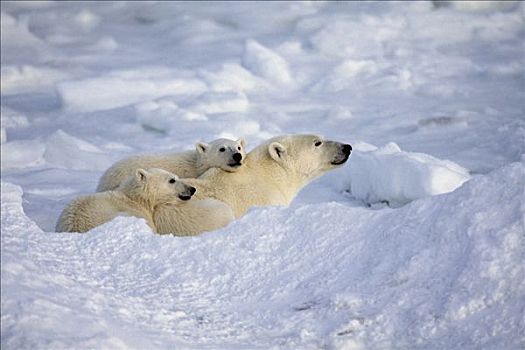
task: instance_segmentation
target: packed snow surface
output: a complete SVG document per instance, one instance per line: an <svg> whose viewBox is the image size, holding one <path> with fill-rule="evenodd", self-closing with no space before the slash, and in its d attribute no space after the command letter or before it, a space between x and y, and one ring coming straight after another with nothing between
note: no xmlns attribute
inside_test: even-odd
<svg viewBox="0 0 525 350"><path fill-rule="evenodd" d="M525 349L525 5L520 2L418 2L1 2L1 349L95 348L334 349ZM74 197L94 191L101 175L116 160L134 154L192 149L197 141L245 137L249 150L267 138L286 133L315 133L353 145L354 151L347 164L305 187L289 208L256 208L224 229L194 237L155 236L142 219L120 217L83 235L52 232L62 208Z"/></svg>

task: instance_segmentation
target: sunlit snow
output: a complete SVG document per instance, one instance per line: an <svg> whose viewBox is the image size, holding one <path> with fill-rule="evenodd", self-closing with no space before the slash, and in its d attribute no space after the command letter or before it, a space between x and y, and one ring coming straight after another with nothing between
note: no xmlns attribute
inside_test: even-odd
<svg viewBox="0 0 525 350"><path fill-rule="evenodd" d="M524 349L525 343L525 7L522 2L52 2L1 2L1 349L118 348L157 349ZM254 208L224 229L192 237L155 236L142 219L119 217L85 234L55 233L55 223L64 206L76 196L94 192L101 174L114 162L132 154L187 150L220 137L246 138L248 151L271 136L311 132L354 146L348 163L305 187L289 207Z"/></svg>

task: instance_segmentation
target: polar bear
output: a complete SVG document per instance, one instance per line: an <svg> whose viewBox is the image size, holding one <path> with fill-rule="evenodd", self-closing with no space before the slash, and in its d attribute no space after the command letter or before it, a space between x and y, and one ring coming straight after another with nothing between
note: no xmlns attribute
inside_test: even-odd
<svg viewBox="0 0 525 350"><path fill-rule="evenodd" d="M242 168L234 173L225 172L219 169L210 169L200 177L196 179L185 179L187 183L197 188L196 198L214 198L227 204L231 207L236 218L240 217L251 207L273 205L288 206L302 188L316 178L331 170L341 166L348 160L352 149L351 145L323 139L320 135L283 135L269 140L252 150L247 156Z"/></svg>
<svg viewBox="0 0 525 350"><path fill-rule="evenodd" d="M198 200L192 200L185 204L180 206L177 202L165 203L159 205L153 213L153 221L158 234L173 234L179 236L190 236L197 235L206 231L213 231L226 226L236 218L230 206L223 202L212 198Z"/></svg>
<svg viewBox="0 0 525 350"><path fill-rule="evenodd" d="M245 150L246 145L244 139L239 139L235 141L227 139L217 139L208 144L200 142L196 144L196 150L188 151L178 153L159 155L143 155L133 156L119 161L109 168L103 175L100 180L97 188L97 192L112 190L116 188L139 168L159 168L170 172L176 174L181 178L194 178L199 176L209 169L215 167L220 168L228 172L236 172L242 165L246 155Z"/></svg>
<svg viewBox="0 0 525 350"><path fill-rule="evenodd" d="M140 169L136 170L135 174L129 177L115 191L108 191L80 197L74 200L64 209L57 223L57 232L85 232L120 215L143 217L155 233L170 233L178 235L192 235L206 231L210 231L225 226L234 219L233 213L230 207L224 203L213 199L199 200L190 200L196 191L194 187L186 184L175 175L164 170L152 168L148 170ZM161 213L156 212L159 205L163 208Z"/></svg>
<svg viewBox="0 0 525 350"><path fill-rule="evenodd" d="M177 201L189 201L197 189L180 181L177 176L164 170L154 168L149 170L137 169L134 176L128 177L116 190L82 196L72 201L63 211L59 218L57 225L57 232L85 232L99 225L109 221L119 215L133 216L144 218L152 229L156 230L153 221L153 212L155 207L161 203L165 203Z"/></svg>

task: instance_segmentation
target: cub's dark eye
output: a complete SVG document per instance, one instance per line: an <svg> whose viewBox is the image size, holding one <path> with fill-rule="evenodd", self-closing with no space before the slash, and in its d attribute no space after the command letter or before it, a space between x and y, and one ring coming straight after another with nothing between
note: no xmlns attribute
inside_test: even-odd
<svg viewBox="0 0 525 350"><path fill-rule="evenodd" d="M176 180L172 178L172 179L169 180L169 183L173 184L174 182L175 184Z"/></svg>
<svg viewBox="0 0 525 350"><path fill-rule="evenodd" d="M322 145L322 141L317 141L313 144L317 147L318 147Z"/></svg>
<svg viewBox="0 0 525 350"><path fill-rule="evenodd" d="M223 147L222 147L218 150L221 152L225 152L225 148Z"/></svg>
<svg viewBox="0 0 525 350"><path fill-rule="evenodd" d="M239 145L237 148L240 152L241 148Z"/></svg>

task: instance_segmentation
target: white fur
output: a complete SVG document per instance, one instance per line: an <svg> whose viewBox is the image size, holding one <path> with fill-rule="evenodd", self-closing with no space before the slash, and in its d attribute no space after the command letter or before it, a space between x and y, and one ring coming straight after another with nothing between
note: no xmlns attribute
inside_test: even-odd
<svg viewBox="0 0 525 350"><path fill-rule="evenodd" d="M181 195L191 198L191 187L179 180L177 176L161 169L151 169L147 171L143 169L139 169L119 187L113 191L108 191L79 197L71 202L63 211L57 223L57 232L85 232L120 215L141 217L145 219L152 230L156 231L153 219L153 214L155 207L162 203L182 203Z"/></svg>
<svg viewBox="0 0 525 350"><path fill-rule="evenodd" d="M243 215L250 207L257 206L277 205L288 206L300 190L311 181L328 171L342 165L349 156L343 152L343 143L323 140L321 136L311 135L284 135L269 140L256 148L248 154L243 167L233 174L217 169L210 169L198 179L186 179L187 183L197 188L196 198L214 198L229 205L237 218Z"/></svg>
<svg viewBox="0 0 525 350"><path fill-rule="evenodd" d="M196 235L203 232L216 230L227 225L235 219L232 209L224 202L212 199L204 199L202 200L190 200L187 204L181 205L177 205L176 203L164 204L157 207L153 214L153 220L158 233L163 234L172 233L179 236L185 236Z"/></svg>
<svg viewBox="0 0 525 350"><path fill-rule="evenodd" d="M242 159L239 164L243 163L246 155L245 150L245 141L241 139L234 141L227 139L219 139L208 144L200 142L196 144L196 150L170 154L156 155L141 155L129 157L118 162L109 168L103 175L100 180L97 188L97 192L107 191L116 189L119 185L139 168L160 168L175 174L182 178L194 178L199 176L209 169L215 167L220 168L229 172L234 172L241 168L233 158L235 153L241 153Z"/></svg>

